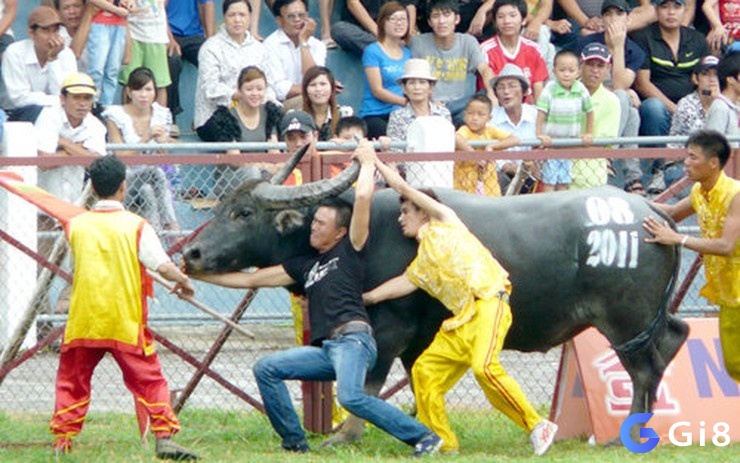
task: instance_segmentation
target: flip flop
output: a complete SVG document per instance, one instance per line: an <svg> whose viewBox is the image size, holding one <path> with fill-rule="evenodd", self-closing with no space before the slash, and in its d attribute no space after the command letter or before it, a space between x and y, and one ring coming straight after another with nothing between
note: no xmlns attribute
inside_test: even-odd
<svg viewBox="0 0 740 463"><path fill-rule="evenodd" d="M321 40L324 45L325 45L327 49L332 49L337 48L337 45L335 41L330 37L329 38L325 38Z"/></svg>

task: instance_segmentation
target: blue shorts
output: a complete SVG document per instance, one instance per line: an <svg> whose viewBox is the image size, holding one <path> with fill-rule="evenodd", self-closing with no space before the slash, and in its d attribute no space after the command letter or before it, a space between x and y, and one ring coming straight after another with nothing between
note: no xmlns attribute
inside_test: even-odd
<svg viewBox="0 0 740 463"><path fill-rule="evenodd" d="M542 182L548 185L569 184L572 182L572 177L571 173L572 161L568 159L548 159L543 162L541 170Z"/></svg>

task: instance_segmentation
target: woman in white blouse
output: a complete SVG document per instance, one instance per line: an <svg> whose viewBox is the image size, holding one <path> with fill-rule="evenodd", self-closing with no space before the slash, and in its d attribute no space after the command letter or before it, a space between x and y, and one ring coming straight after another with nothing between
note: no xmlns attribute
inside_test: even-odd
<svg viewBox="0 0 740 463"><path fill-rule="evenodd" d="M170 131L172 124L172 117L169 109L155 102L156 88L154 75L148 68L140 67L131 72L124 90L124 105L110 105L103 114L107 121L108 136L111 143L171 143ZM125 206L134 209L150 221L156 229L175 230L179 228L175 213L169 181L162 167L147 165L129 166L126 173L127 191ZM140 154L157 154L155 150L125 150L116 152L121 156Z"/></svg>

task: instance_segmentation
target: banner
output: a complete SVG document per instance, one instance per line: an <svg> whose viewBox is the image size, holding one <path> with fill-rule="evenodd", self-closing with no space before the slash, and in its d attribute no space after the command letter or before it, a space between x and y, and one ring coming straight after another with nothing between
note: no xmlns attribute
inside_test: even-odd
<svg viewBox="0 0 740 463"><path fill-rule="evenodd" d="M24 183L23 179L19 174L8 171L0 171L0 186L36 206L44 212L58 219L65 227L69 221L76 216L86 211L86 209L67 202L54 196L42 189L34 185Z"/></svg>
<svg viewBox="0 0 740 463"><path fill-rule="evenodd" d="M690 326L689 337L668 367L658 388L656 401L653 406L654 415L647 425L655 430L663 442L668 442L670 428L674 426L674 439L685 441L689 432L693 437L694 445L700 444L700 436L710 446L716 423L727 423L731 442L740 441L740 386L728 374L724 368L716 318L685 319ZM621 424L628 416L633 397L632 382L605 337L592 327L564 345L550 418L559 425L558 440L583 436L602 444L619 438Z"/></svg>

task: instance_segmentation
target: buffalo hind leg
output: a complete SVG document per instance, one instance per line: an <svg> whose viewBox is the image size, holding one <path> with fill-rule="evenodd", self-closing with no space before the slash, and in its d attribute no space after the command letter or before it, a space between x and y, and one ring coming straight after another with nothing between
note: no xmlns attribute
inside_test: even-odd
<svg viewBox="0 0 740 463"><path fill-rule="evenodd" d="M657 390L666 368L685 341L688 335L688 325L682 320L669 314L663 327L657 330L646 343L629 352L616 352L633 383L633 399L630 414L651 412L657 394ZM632 439L639 443L639 432L640 426L636 425L631 431Z"/></svg>

